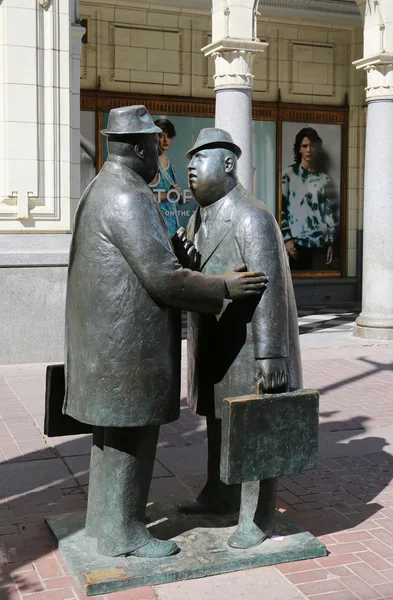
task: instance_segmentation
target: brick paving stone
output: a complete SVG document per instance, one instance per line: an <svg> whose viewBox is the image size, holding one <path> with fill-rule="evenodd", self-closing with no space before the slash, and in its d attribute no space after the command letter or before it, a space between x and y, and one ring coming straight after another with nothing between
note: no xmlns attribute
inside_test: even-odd
<svg viewBox="0 0 393 600"><path fill-rule="evenodd" d="M332 567L346 565L350 565L356 563L360 563L361 561L357 555L353 554L349 554L337 555L331 554L331 555L323 558L317 559L317 563L321 566L326 567Z"/></svg>
<svg viewBox="0 0 393 600"><path fill-rule="evenodd" d="M304 571L316 570L320 569L320 566L316 560L304 560L299 562L291 563L284 563L276 567L281 573L286 574L296 573Z"/></svg>
<svg viewBox="0 0 393 600"><path fill-rule="evenodd" d="M58 589L76 587L74 586L78 585L74 577L70 576L61 577L50 579L46 579L43 581L45 589L50 590L54 590Z"/></svg>
<svg viewBox="0 0 393 600"><path fill-rule="evenodd" d="M317 581L323 580L329 578L329 573L324 569L314 569L316 570L306 571L290 574L286 574L286 578L292 583L297 585L299 584Z"/></svg>
<svg viewBox="0 0 393 600"><path fill-rule="evenodd" d="M335 555L357 553L364 551L363 553L367 553L366 547L360 542L346 542L340 543L335 545L331 547L331 552ZM371 560L370 558L369 556L369 560Z"/></svg>
<svg viewBox="0 0 393 600"><path fill-rule="evenodd" d="M57 561L65 575L70 575L72 574L70 569L66 564L58 549L54 549L52 553L54 559Z"/></svg>
<svg viewBox="0 0 393 600"><path fill-rule="evenodd" d="M374 586L375 591L378 593L378 598L380 597L384 598L384 599L389 597L389 598L393 597L391 595L393 590L391 582L386 584L378 585Z"/></svg>
<svg viewBox="0 0 393 600"><path fill-rule="evenodd" d="M391 564L384 559L374 553L375 552L367 551L357 554L362 561L366 562L369 566L378 571L382 571L386 569L391 569Z"/></svg>
<svg viewBox="0 0 393 600"><path fill-rule="evenodd" d="M330 580L326 580L303 584L298 586L298 588L301 592L307 596L314 596L320 594L331 592L339 591L343 591L346 589L340 581L336 579L332 579Z"/></svg>
<svg viewBox="0 0 393 600"><path fill-rule="evenodd" d="M16 586L11 586L6 589L6 593L5 591L3 595L1 589L0 590L0 596L1 600L19 600L23 599L19 591Z"/></svg>
<svg viewBox="0 0 393 600"><path fill-rule="evenodd" d="M348 566L354 573L360 577L365 581L371 585L376 584L382 583L386 583L386 579L382 574L375 570L370 566L362 562L363 563L352 564Z"/></svg>
<svg viewBox="0 0 393 600"><path fill-rule="evenodd" d="M26 595L22 595L23 600L77 600L76 592L71 588L71 589L44 591L36 593Z"/></svg>
<svg viewBox="0 0 393 600"><path fill-rule="evenodd" d="M11 574L23 573L27 571L34 571L34 569L33 564L29 561L20 561L22 562L10 563L9 563L1 565L1 573L3 574L7 574L7 573Z"/></svg>
<svg viewBox="0 0 393 600"><path fill-rule="evenodd" d="M393 568L391 569L385 570L381 573L386 580L393 582ZM393 591L393 588L392 589Z"/></svg>
<svg viewBox="0 0 393 600"><path fill-rule="evenodd" d="M347 589L346 590L339 592L327 593L326 595L325 593L312 597L316 600L359 600L358 596L352 593Z"/></svg>
<svg viewBox="0 0 393 600"><path fill-rule="evenodd" d="M39 575L43 580L47 579L51 579L57 577L64 577L64 572L59 563L55 558L44 558L46 557L35 560L33 564L35 569Z"/></svg>
<svg viewBox="0 0 393 600"><path fill-rule="evenodd" d="M328 546L335 543L335 541L331 535L325 534L327 535L322 535L318 536L318 539L327 546Z"/></svg>
<svg viewBox="0 0 393 600"><path fill-rule="evenodd" d="M38 593L44 591L44 587L42 583L39 579L35 571L27 571L25 572L13 573L12 576L17 587L21 594L24 595L34 593Z"/></svg>
<svg viewBox="0 0 393 600"><path fill-rule="evenodd" d="M358 541L373 540L373 536L369 532L365 531L359 531L353 532L349 531L351 532L337 533L332 534L333 539L337 542L353 542Z"/></svg>
<svg viewBox="0 0 393 600"><path fill-rule="evenodd" d="M345 566L339 566L335 567L331 567L327 568L327 571L332 575L339 578L348 576L352 575L352 572Z"/></svg>
<svg viewBox="0 0 393 600"><path fill-rule="evenodd" d="M379 593L372 587L368 585L365 581L355 576L351 576L349 577L345 577L341 579L341 582L348 587L349 590L357 595L362 600L373 600L380 597Z"/></svg>
<svg viewBox="0 0 393 600"><path fill-rule="evenodd" d="M363 541L364 545L379 556L386 559L393 558L393 548L376 539L367 540Z"/></svg>

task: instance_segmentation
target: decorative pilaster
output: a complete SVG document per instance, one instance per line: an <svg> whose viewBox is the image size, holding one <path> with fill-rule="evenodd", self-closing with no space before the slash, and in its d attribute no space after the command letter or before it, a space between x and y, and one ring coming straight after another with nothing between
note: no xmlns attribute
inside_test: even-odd
<svg viewBox="0 0 393 600"><path fill-rule="evenodd" d="M3 0L0 12L0 76L0 121L2 125L2 141L0 145L0 232L16 233L21 232L67 232L70 228L73 173L78 171L72 148L79 145L78 121L79 117L79 69L71 82L70 74L78 52L78 44L74 44L76 35L79 42L84 30L76 23L70 36L71 23L75 15L75 1L27 0L17 6L13 0ZM23 24L23 35L15 36Z"/></svg>
<svg viewBox="0 0 393 600"><path fill-rule="evenodd" d="M366 3L365 12L364 47L365 58L355 61L355 66L359 69L365 69L367 76L366 99L368 103L365 166L364 207L362 312L356 321L354 335L361 338L393 340L393 204L392 200L393 180L393 6L390 0L380 0Z"/></svg>
<svg viewBox="0 0 393 600"><path fill-rule="evenodd" d="M86 30L77 21L71 25L71 32L70 71L71 75L70 80L71 104L70 120L71 138L71 167L70 177L71 181L70 194L70 209L71 219L73 219L80 198L81 190L80 161L80 67L82 40L84 34ZM77 13L75 18L80 19Z"/></svg>
<svg viewBox="0 0 393 600"><path fill-rule="evenodd" d="M242 155L238 164L238 173L240 182L249 190L253 191L253 151L252 106L251 98L254 76L252 71L254 57L257 53L265 51L268 44L257 39L256 34L256 23L258 0L244 0L240 3L236 0L212 0L212 43L201 49L206 56L212 56L215 62L215 74L213 78L215 83L216 101L216 111L215 126L229 132L242 150Z"/></svg>

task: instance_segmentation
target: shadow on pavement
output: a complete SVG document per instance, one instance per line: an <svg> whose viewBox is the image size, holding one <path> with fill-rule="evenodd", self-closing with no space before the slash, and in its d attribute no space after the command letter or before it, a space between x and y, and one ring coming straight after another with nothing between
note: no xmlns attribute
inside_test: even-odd
<svg viewBox="0 0 393 600"><path fill-rule="evenodd" d="M369 371L355 375L339 382L334 383L320 388L320 394L326 393L333 390L337 389L345 385L351 384L367 378L373 375L379 374L382 372L393 372L393 363L382 363L368 359L363 357L358 359L374 368Z"/></svg>
<svg viewBox="0 0 393 600"><path fill-rule="evenodd" d="M88 474L88 444L83 437L70 441L58 442L54 448L50 447L15 458L0 463L0 599L7 600L14 598L14 583L18 585L22 593L40 593L43 589L37 575L56 577L64 576L52 553L53 543L43 517L85 509ZM361 528L365 521L384 511L383 494L391 482L393 473L393 456L385 450L390 441L374 435L367 437L367 416L359 415L347 419L321 423L321 441L324 447L321 460L317 469L280 480L278 496L278 507L297 523L317 536L332 534L348 529ZM202 455L206 450L202 420L190 419L183 411L180 429L173 432L172 445L164 444L171 434L170 426L164 432L153 486L156 499L167 499L169 488L171 498L175 497L179 490L183 490L184 497L192 497L203 483L205 465L200 462L195 472L182 476L174 470L167 456L183 453L185 461L190 447L195 455ZM338 389L342 386L385 370L392 370L393 366L362 359L372 366L372 370L324 387L321 392ZM320 414L325 419L338 416L338 410ZM155 481L163 483L162 487L155 485ZM389 522L393 534L393 521ZM361 435L363 439L352 439Z"/></svg>

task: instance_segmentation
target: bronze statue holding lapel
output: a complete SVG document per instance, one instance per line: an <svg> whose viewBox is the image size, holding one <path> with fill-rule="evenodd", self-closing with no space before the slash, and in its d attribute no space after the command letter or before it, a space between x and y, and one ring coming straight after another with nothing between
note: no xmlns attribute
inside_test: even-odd
<svg viewBox="0 0 393 600"><path fill-rule="evenodd" d="M194 146L186 155L191 159L188 167L190 188L199 208L190 220L187 231L187 238L194 243L199 253L198 268L204 274L213 276L225 273L231 264L245 263L247 269L261 271L268 277L268 283L262 295L227 304L224 311L217 317L201 310L189 314L188 329L188 403L198 413L207 417L208 441L208 482L195 502L180 504L180 511L192 513L208 511L222 513L234 510L239 506L239 485L228 486L220 480L221 430L222 405L225 398L254 394L256 381L268 393L291 391L302 387L302 382L297 317L291 278L283 241L278 225L268 208L241 185L237 179L236 168L241 151L226 131L210 128L201 131ZM242 484L239 526L228 542L234 548L246 548L259 544L272 533L276 498L276 478Z"/></svg>

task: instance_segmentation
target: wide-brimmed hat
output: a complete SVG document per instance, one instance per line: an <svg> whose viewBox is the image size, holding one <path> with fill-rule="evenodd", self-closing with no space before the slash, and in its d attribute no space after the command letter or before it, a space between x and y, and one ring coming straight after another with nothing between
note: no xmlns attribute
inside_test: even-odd
<svg viewBox="0 0 393 600"><path fill-rule="evenodd" d="M162 133L161 129L155 125L150 115L145 106L141 105L129 106L112 109L109 113L107 129L102 130L101 133L106 136L113 135L151 134L156 133Z"/></svg>
<svg viewBox="0 0 393 600"><path fill-rule="evenodd" d="M238 158L240 157L242 152L239 146L234 143L230 134L224 130L216 128L203 128L200 132L194 146L186 153L186 157L190 158L199 150L206 148L226 148L234 152Z"/></svg>

